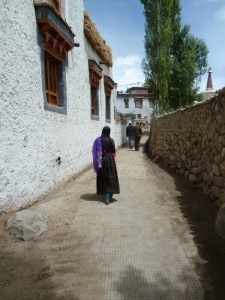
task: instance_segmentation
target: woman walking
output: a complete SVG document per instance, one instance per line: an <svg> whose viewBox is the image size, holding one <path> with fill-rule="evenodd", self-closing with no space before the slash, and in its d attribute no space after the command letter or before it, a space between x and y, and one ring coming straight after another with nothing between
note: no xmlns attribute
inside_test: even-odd
<svg viewBox="0 0 225 300"><path fill-rule="evenodd" d="M93 156L93 168L97 175L96 185L97 187L97 195L104 195L105 203L108 204L112 201L113 194L119 194L120 190L117 172L116 164L115 159L116 153L114 140L110 136L110 127L105 126L102 131L102 135L95 139L92 150Z"/></svg>

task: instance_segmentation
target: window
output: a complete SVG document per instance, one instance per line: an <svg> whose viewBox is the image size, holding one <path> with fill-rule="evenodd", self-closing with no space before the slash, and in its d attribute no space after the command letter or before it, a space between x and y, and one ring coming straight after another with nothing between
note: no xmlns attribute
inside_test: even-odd
<svg viewBox="0 0 225 300"><path fill-rule="evenodd" d="M98 102L98 86L91 85L91 115L93 116L97 116L99 115L98 104L99 100Z"/></svg>
<svg viewBox="0 0 225 300"><path fill-rule="evenodd" d="M107 96L106 94L106 120L109 121L111 120L111 96Z"/></svg>
<svg viewBox="0 0 225 300"><path fill-rule="evenodd" d="M141 99L136 99L134 100L135 102L135 108L142 108L142 106L143 100Z"/></svg>
<svg viewBox="0 0 225 300"><path fill-rule="evenodd" d="M68 60L66 60L62 62L53 57L46 51L45 50L44 57L44 72L45 76L44 76L46 96L45 107L45 109L61 113L66 113L67 100L66 99L66 88L65 65L67 61Z"/></svg>
<svg viewBox="0 0 225 300"><path fill-rule="evenodd" d="M102 70L94 60L89 60L89 65L90 83L91 102L91 118L95 120L99 120L99 88L100 80L102 76Z"/></svg>
<svg viewBox="0 0 225 300"><path fill-rule="evenodd" d="M107 76L104 76L105 95L105 113L106 121L109 122L111 121L111 92L113 89L115 84L111 78Z"/></svg>
<svg viewBox="0 0 225 300"><path fill-rule="evenodd" d="M125 108L129 108L129 99L124 99L125 107Z"/></svg>
<svg viewBox="0 0 225 300"><path fill-rule="evenodd" d="M56 60L52 59L46 52L45 54L45 82L46 92L47 102L54 105L58 105L58 98L57 79L57 72L56 67L57 63Z"/></svg>
<svg viewBox="0 0 225 300"><path fill-rule="evenodd" d="M66 113L67 108L66 91L66 84L65 67L67 62L67 58L61 61L54 56L49 52L47 48L45 48L44 55L44 78L46 98L44 107L48 110L60 113Z"/></svg>
<svg viewBox="0 0 225 300"><path fill-rule="evenodd" d="M137 114L137 118L140 119L141 119L141 114Z"/></svg>
<svg viewBox="0 0 225 300"><path fill-rule="evenodd" d="M44 108L47 110L65 114L67 105L66 96L66 84L65 67L68 61L67 58L67 54L74 46L74 35L67 23L64 22L55 11L56 10L60 12L60 0L48 0L48 4L39 3L35 4L35 11L37 23L39 24L40 33L43 39L39 39L42 52L43 81L43 87L45 90Z"/></svg>

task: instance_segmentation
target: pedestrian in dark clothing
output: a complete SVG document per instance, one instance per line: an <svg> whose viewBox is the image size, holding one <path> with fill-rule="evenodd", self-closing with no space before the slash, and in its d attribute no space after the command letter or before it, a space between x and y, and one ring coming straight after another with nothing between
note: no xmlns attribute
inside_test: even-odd
<svg viewBox="0 0 225 300"><path fill-rule="evenodd" d="M110 136L110 127L105 126L102 131L102 135L95 139L92 150L93 156L93 167L95 172L97 172L96 187L97 185L97 195L104 195L105 203L109 204L112 199L113 194L119 194L120 190L115 159L116 153L114 140Z"/></svg>
<svg viewBox="0 0 225 300"><path fill-rule="evenodd" d="M134 142L134 128L132 124L131 123L130 121L129 124L126 128L126 135L128 139L128 146L131 150L133 148Z"/></svg>
<svg viewBox="0 0 225 300"><path fill-rule="evenodd" d="M140 140L142 135L142 129L137 121L135 128L134 126L134 130L135 146L135 151L139 151L140 144Z"/></svg>

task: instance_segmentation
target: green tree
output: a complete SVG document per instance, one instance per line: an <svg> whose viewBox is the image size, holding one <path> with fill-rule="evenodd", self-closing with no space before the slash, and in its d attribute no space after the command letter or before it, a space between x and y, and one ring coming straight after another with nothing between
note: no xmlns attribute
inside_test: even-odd
<svg viewBox="0 0 225 300"><path fill-rule="evenodd" d="M181 9L179 0L141 0L144 6L144 11L146 22L145 48L146 56L142 63L143 71L145 75L145 83L150 89L154 100L156 113L161 113L168 110L175 109L191 104L198 98L197 91L197 82L206 71L207 65L207 57L208 51L204 41L196 38L190 34L190 27L187 25L181 27Z"/></svg>
<svg viewBox="0 0 225 300"><path fill-rule="evenodd" d="M201 77L207 70L207 57L208 51L204 41L197 38L190 34L190 27L186 24L180 31L174 40L174 44L171 48L171 57L173 57L173 62L170 75L169 105L171 109L176 109L180 107L184 107L190 104L199 99L198 90L198 86L197 84Z"/></svg>
<svg viewBox="0 0 225 300"><path fill-rule="evenodd" d="M146 54L146 58L142 64L146 80L146 84L150 87L153 97L155 104L155 109L160 112L164 111L164 108L166 104L166 100L168 96L168 79L170 71L171 60L170 55L170 45L172 41L171 22L171 6L174 0L154 0L150 1L146 0L140 0L144 5L145 11L146 25L145 46Z"/></svg>
<svg viewBox="0 0 225 300"><path fill-rule="evenodd" d="M131 113L119 113L120 116L124 119L129 119L133 122L136 116L135 114Z"/></svg>

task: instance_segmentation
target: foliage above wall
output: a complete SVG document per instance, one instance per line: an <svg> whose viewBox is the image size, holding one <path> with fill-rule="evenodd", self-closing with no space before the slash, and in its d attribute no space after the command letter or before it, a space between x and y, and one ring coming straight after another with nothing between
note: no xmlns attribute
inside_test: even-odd
<svg viewBox="0 0 225 300"><path fill-rule="evenodd" d="M87 12L84 12L84 32L88 40L92 46L103 60L106 63L111 67L112 67L112 54L111 49L106 43L101 36L97 30L95 25L91 20Z"/></svg>

